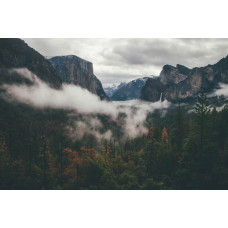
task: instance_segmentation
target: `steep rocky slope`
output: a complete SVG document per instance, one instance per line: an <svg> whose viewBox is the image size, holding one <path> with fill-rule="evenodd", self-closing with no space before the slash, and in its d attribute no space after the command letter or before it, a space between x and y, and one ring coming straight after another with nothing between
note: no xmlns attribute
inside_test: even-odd
<svg viewBox="0 0 228 228"><path fill-rule="evenodd" d="M1 70L5 70L13 68L27 68L34 73L41 79L46 82L51 86L55 88L60 88L62 81L56 74L54 69L50 63L50 62L46 60L43 56L33 49L26 44L23 40L19 39L0 39L0 68ZM1 74L0 76L0 81L1 79Z"/></svg>
<svg viewBox="0 0 228 228"><path fill-rule="evenodd" d="M66 56L59 56L48 59L56 71L57 74L65 83L78 85L82 87L87 89L94 94L98 95L101 99L105 99L107 98L101 83L94 74L93 71L93 65L92 63L73 55L70 55Z"/></svg>
<svg viewBox="0 0 228 228"><path fill-rule="evenodd" d="M156 79L148 79L145 85L145 86L142 87L141 94L141 98L144 100L152 102L155 102L159 100L162 92L164 91L165 86L160 82L159 78L154 78Z"/></svg>
<svg viewBox="0 0 228 228"><path fill-rule="evenodd" d="M159 82L151 79L148 79L145 85L142 90L141 98L145 100L151 101L155 101L159 100L158 92L163 92L163 97L168 100L173 101L181 100L191 98L195 96L202 90L206 92L210 92L219 85L217 83L228 83L228 56L222 59L214 65L209 65L205 67L198 67L191 69L189 69L183 66L179 65L176 67L170 66L168 65L164 66L159 78Z"/></svg>
<svg viewBox="0 0 228 228"><path fill-rule="evenodd" d="M184 66L178 64L177 67L174 67L170 65L165 65L162 70L159 76L160 78L161 83L165 85L173 84L177 84L182 81L186 79L188 74L189 74L191 70Z"/></svg>

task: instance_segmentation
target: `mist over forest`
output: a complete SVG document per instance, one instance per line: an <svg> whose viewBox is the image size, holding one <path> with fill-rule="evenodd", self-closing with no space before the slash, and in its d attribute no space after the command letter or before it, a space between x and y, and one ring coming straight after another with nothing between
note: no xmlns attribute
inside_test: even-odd
<svg viewBox="0 0 228 228"><path fill-rule="evenodd" d="M72 55L45 57L29 46L22 39L0 39L0 189L70 189L74 190L97 189L145 190L204 189L228 189L228 66L228 56L204 67L189 68L183 65L178 64L174 66L166 64L162 67L159 75L142 76L129 82L123 81L116 86L111 86L104 88L100 80L94 73L92 63L77 56Z"/></svg>

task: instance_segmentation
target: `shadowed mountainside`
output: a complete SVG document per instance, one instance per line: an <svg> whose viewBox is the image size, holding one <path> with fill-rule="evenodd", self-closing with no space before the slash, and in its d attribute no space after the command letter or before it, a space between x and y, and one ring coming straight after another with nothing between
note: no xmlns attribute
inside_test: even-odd
<svg viewBox="0 0 228 228"><path fill-rule="evenodd" d="M62 81L60 77L58 77L54 69L48 60L47 60L39 53L32 48L27 45L23 40L19 39L0 39L0 68L2 69L21 68L27 68L32 72L36 74L39 78L47 83L52 87L56 88L60 88L62 83Z"/></svg>

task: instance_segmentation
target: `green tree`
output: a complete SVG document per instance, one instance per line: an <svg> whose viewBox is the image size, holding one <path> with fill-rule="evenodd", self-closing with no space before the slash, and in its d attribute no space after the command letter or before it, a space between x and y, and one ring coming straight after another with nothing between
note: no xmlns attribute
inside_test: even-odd
<svg viewBox="0 0 228 228"><path fill-rule="evenodd" d="M198 134L200 141L200 148L203 149L205 144L205 134L207 134L207 129L209 118L211 111L211 106L208 99L207 98L206 94L203 92L201 92L197 98L198 100L196 104L194 112L193 112L195 124L194 126L196 127L196 131Z"/></svg>
<svg viewBox="0 0 228 228"><path fill-rule="evenodd" d="M175 117L174 122L171 127L170 141L171 141L172 150L174 154L175 155L179 156L181 154L183 146L183 142L185 137L185 125L184 120L183 113L181 109L180 103L179 103L177 108Z"/></svg>

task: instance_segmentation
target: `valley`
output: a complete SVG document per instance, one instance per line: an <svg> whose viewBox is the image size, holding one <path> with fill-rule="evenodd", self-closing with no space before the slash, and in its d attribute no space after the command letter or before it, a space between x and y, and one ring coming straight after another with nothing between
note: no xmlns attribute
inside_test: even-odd
<svg viewBox="0 0 228 228"><path fill-rule="evenodd" d="M104 88L100 80L94 73L92 63L74 55L53 56L48 59L29 46L22 39L0 39L0 176L0 189L7 189L118 189L148 189L153 190L164 189L228 189L228 183L228 146L228 56L211 65L189 69L182 65L164 65L159 76L152 76L139 77L128 82L123 81Z"/></svg>

